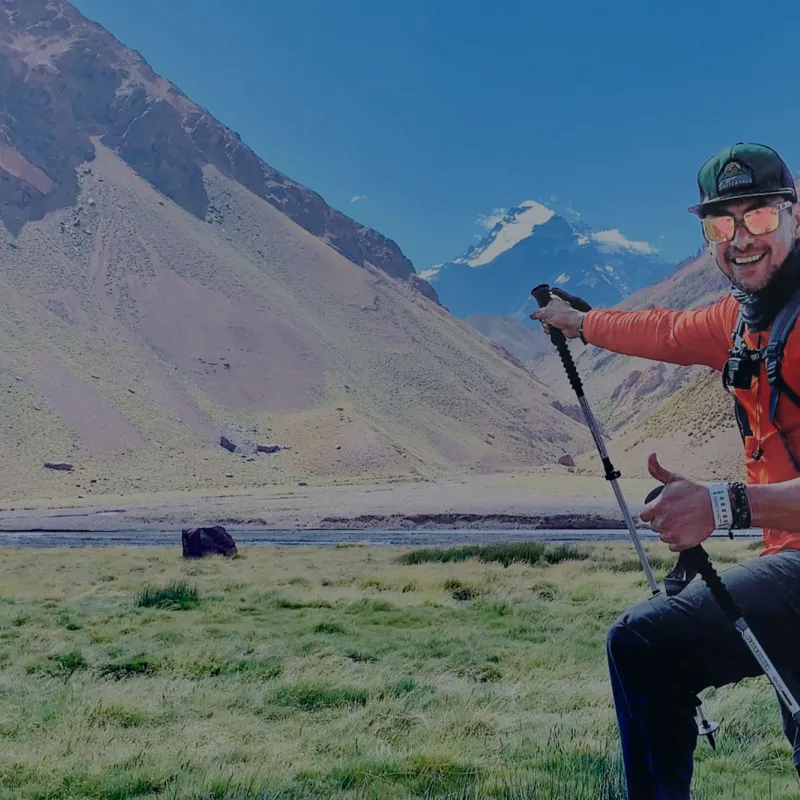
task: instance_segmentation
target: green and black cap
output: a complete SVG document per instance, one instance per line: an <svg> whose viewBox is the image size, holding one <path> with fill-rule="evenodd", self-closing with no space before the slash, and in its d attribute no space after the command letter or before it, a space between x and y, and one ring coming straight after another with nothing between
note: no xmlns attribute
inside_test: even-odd
<svg viewBox="0 0 800 800"><path fill-rule="evenodd" d="M793 177L787 166L774 149L761 144L739 143L720 152L707 161L699 170L697 179L701 202L687 210L701 217L718 203L734 200L773 195L785 195L797 203L797 193Z"/></svg>

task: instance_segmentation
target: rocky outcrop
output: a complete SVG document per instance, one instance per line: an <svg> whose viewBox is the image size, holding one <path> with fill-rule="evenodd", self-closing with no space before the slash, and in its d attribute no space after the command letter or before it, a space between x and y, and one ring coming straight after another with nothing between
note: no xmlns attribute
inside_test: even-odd
<svg viewBox="0 0 800 800"><path fill-rule="evenodd" d="M245 438L235 441L223 434L220 438L220 446L232 453L249 454L274 454L290 448L274 444L257 444Z"/></svg>
<svg viewBox="0 0 800 800"><path fill-rule="evenodd" d="M211 555L220 555L231 557L237 554L237 548L235 542L223 526L216 526L195 528L195 529L182 529L182 554L184 558L191 559L200 558Z"/></svg>
<svg viewBox="0 0 800 800"><path fill-rule="evenodd" d="M203 220L209 203L203 181L202 166L211 164L261 197L359 266L370 264L401 280L415 278L415 268L394 242L327 205L319 195L267 165L231 131L154 72L138 53L125 47L101 27L89 21L63 0L5 0L0 15L0 192L0 219L16 234L27 220L37 219L55 208L73 205L77 196L76 165L94 157L93 136L118 153L135 171L184 209ZM420 278L411 285L437 303L435 290Z"/></svg>
<svg viewBox="0 0 800 800"><path fill-rule="evenodd" d="M412 274L409 279L413 288L438 305L441 305L438 295L433 286L426 280L416 274Z"/></svg>
<svg viewBox="0 0 800 800"><path fill-rule="evenodd" d="M49 469L56 471L68 471L68 472L73 470L73 465L69 463L65 462L61 462L45 461L43 467Z"/></svg>
<svg viewBox="0 0 800 800"><path fill-rule="evenodd" d="M552 407L564 414L577 421L585 424L585 417L581 408L577 405L564 403L558 400L555 400L551 402Z"/></svg>
<svg viewBox="0 0 800 800"><path fill-rule="evenodd" d="M657 363L644 370L633 370L626 377L614 390L611 395L611 399L615 401L637 400L651 394L662 385L664 381L665 367L663 363Z"/></svg>
<svg viewBox="0 0 800 800"><path fill-rule="evenodd" d="M493 350L499 354L502 357L520 369L526 369L524 365L521 361L502 345L494 341L490 341L489 343Z"/></svg>

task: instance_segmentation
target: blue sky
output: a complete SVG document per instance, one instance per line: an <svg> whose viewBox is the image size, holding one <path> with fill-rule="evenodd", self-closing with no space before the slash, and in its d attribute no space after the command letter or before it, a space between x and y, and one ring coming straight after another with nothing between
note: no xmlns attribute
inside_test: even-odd
<svg viewBox="0 0 800 800"><path fill-rule="evenodd" d="M800 2L755 3L740 1L562 0L558 2L495 0L204 0L72 0L80 10L144 56L153 67L235 131L268 163L321 194L330 204L395 240L419 270L461 254L482 230L476 220L529 199L571 204L595 228L618 228L630 239L652 243L677 262L703 245L697 223L684 211L696 198L695 172L706 158L736 141L759 141L776 147L796 173L800 168L800 106L793 66L799 53Z"/></svg>

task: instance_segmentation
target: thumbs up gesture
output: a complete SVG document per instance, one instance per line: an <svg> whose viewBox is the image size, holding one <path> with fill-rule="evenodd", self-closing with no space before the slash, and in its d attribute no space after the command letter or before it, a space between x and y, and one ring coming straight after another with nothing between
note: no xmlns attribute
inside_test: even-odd
<svg viewBox="0 0 800 800"><path fill-rule="evenodd" d="M646 504L640 516L642 521L650 523L651 529L659 533L661 540L669 545L670 550L677 552L698 545L710 536L714 529L714 518L712 506L707 486L687 479L661 465L656 454L652 453L648 459L648 470L651 476L664 485L663 490L656 499Z"/></svg>

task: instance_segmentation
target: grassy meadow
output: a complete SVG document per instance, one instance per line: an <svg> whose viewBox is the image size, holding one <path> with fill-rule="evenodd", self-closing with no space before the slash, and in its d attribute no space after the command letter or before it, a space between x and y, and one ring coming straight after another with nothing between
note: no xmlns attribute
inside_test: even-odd
<svg viewBox="0 0 800 800"><path fill-rule="evenodd" d="M605 630L623 608L649 594L630 545L566 546L528 546L416 551L360 546L331 549L252 547L235 558L184 562L175 549L0 550L0 799L98 798L289 799L322 798L529 798L533 800L622 800L624 794L604 649ZM704 743L697 748L695 798L796 798L800 792L770 686L759 679L704 695L707 711L723 725L716 754ZM745 543L716 542L708 548L719 565L755 555ZM674 560L664 547L649 548L660 575Z"/></svg>

